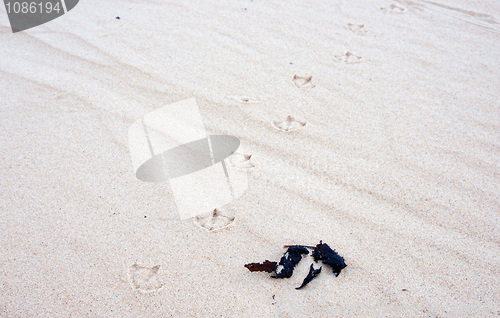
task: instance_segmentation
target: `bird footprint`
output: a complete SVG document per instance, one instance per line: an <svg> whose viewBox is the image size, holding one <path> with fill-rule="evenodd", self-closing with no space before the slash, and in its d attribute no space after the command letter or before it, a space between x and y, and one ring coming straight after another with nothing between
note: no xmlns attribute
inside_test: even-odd
<svg viewBox="0 0 500 318"><path fill-rule="evenodd" d="M238 102L247 104L254 103L259 103L262 101L261 98L256 97L242 96L229 95L228 97L233 100Z"/></svg>
<svg viewBox="0 0 500 318"><path fill-rule="evenodd" d="M365 35L368 33L366 28L364 24L354 24L348 23L347 25L347 29L348 29L354 33L360 35Z"/></svg>
<svg viewBox="0 0 500 318"><path fill-rule="evenodd" d="M339 54L334 56L335 60L340 61L338 62L343 62L347 64L352 64L361 62L362 58L361 56L358 56L348 51L349 52L347 52L343 54Z"/></svg>
<svg viewBox="0 0 500 318"><path fill-rule="evenodd" d="M294 119L292 116L288 115L286 119L283 121L273 121L272 124L273 127L281 131L290 132L290 131L297 130L305 126L307 122L302 122Z"/></svg>
<svg viewBox="0 0 500 318"><path fill-rule="evenodd" d="M312 76L302 76L294 75L292 81L296 87L301 88L314 88L315 86L312 82Z"/></svg>
<svg viewBox="0 0 500 318"><path fill-rule="evenodd" d="M380 10L386 13L399 14L401 14L405 12L406 10L405 8L397 6L397 5L392 4L388 7L381 7Z"/></svg>
<svg viewBox="0 0 500 318"><path fill-rule="evenodd" d="M129 269L130 278L131 278L132 287L142 292L153 292L159 290L164 285L158 279L157 274L160 268L160 264L153 267L147 267L141 266L137 264L132 264Z"/></svg>
<svg viewBox="0 0 500 318"><path fill-rule="evenodd" d="M254 167L255 165L251 162L250 158L251 160L252 155L247 155L239 153L234 153L230 158L230 163L235 167L242 170L246 170Z"/></svg>
<svg viewBox="0 0 500 318"><path fill-rule="evenodd" d="M208 231L209 232L213 232L224 229L230 226L234 221L236 217L229 217L222 214L218 209L214 209L213 211L204 215L197 216L193 220L194 224Z"/></svg>

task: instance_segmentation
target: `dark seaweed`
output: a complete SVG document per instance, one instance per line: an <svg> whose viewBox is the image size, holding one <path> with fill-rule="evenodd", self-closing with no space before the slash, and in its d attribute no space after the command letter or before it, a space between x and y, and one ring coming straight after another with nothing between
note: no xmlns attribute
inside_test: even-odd
<svg viewBox="0 0 500 318"><path fill-rule="evenodd" d="M250 270L251 272L258 271L264 271L270 273L275 271L277 266L277 262L272 262L268 260L264 261L266 262L260 263L253 263L245 264L244 266Z"/></svg>
<svg viewBox="0 0 500 318"><path fill-rule="evenodd" d="M309 249L313 249L312 255L315 262L320 261L331 266L333 270L334 275L338 276L343 268L347 266L343 258L339 255L325 243L324 245L321 240L318 245L314 246L298 245L286 245L283 247L288 248L279 263L267 260L262 263L251 263L243 265L251 271L264 271L269 273L273 272L277 273L271 278L288 278L292 276L295 266L299 263L303 256L309 254ZM312 263L309 272L301 286L295 289L300 289L305 286L321 272L322 267L315 269Z"/></svg>
<svg viewBox="0 0 500 318"><path fill-rule="evenodd" d="M328 244L320 242L313 251L312 255L315 261L321 260L322 262L331 266L333 270L333 274L336 276L340 275L341 270L347 266L345 263L344 259L328 246Z"/></svg>
<svg viewBox="0 0 500 318"><path fill-rule="evenodd" d="M284 255L281 259L276 269L276 275L270 277L277 278L288 278L292 276L295 266L299 263L302 258L302 255L306 255L310 253L305 247L299 246L290 246Z"/></svg>
<svg viewBox="0 0 500 318"><path fill-rule="evenodd" d="M308 249L304 246L298 245L293 245L295 246L290 246L287 251L287 253L299 255L300 259L302 256L301 257L302 253L304 255L310 254L309 253Z"/></svg>
<svg viewBox="0 0 500 318"><path fill-rule="evenodd" d="M296 289L300 289L307 285L307 284L321 272L322 267L317 268L319 269L314 269L314 267L312 263L308 274L304 280L301 286L296 288Z"/></svg>

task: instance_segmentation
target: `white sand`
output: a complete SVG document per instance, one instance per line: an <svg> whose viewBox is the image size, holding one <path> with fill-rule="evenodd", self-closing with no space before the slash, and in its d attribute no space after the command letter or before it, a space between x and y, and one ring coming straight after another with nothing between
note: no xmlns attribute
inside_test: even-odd
<svg viewBox="0 0 500 318"><path fill-rule="evenodd" d="M5 317L320 317L353 316L428 317L497 317L500 313L500 104L500 5L495 1L383 1L219 1L214 5L204 1L109 1L82 1L67 15L22 33L11 33L4 7L0 4L0 289L0 316ZM248 171L249 187L242 197L220 210L223 216L236 217L229 228L208 233L195 224L207 224L207 220L179 220L168 184L145 183L134 178L126 133L133 121L164 105L192 97L197 100L209 132L238 136L254 167ZM344 256L348 267L336 278L328 267L304 289L297 290L311 263L310 257L301 261L292 279L274 280L266 273L252 273L242 266L249 262L280 259L284 244L316 244L322 239ZM272 123L283 121L289 115L306 125L288 133L274 128ZM295 75L313 79L292 81Z"/></svg>

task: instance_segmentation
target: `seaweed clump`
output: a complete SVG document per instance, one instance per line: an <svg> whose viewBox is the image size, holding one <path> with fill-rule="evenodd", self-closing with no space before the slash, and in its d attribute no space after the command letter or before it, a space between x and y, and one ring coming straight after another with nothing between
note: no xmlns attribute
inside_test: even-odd
<svg viewBox="0 0 500 318"><path fill-rule="evenodd" d="M333 270L333 275L338 276L342 269L346 267L345 260L325 243L320 242L313 251L312 255L315 261L321 260L322 262L331 266Z"/></svg>
<svg viewBox="0 0 500 318"><path fill-rule="evenodd" d="M275 278L289 278L293 275L293 271L295 267L300 261L302 259L302 255L306 255L310 253L305 247L299 246L291 246L284 255L281 259L276 269L276 275L270 277Z"/></svg>
<svg viewBox="0 0 500 318"><path fill-rule="evenodd" d="M312 256L315 262L321 261L326 264L332 267L334 276L338 276L340 273L346 266L344 259L326 244L321 242L315 246L291 245L285 245L284 247L288 248L279 263L266 260L262 263L251 263L243 265L252 272L257 271L262 271L270 273L275 272L275 275L270 276L273 278L290 278L293 274L294 269L304 256L309 254L309 249L313 249ZM300 289L307 285L311 281L321 272L322 267L315 269L312 263L309 272L301 285L295 289Z"/></svg>

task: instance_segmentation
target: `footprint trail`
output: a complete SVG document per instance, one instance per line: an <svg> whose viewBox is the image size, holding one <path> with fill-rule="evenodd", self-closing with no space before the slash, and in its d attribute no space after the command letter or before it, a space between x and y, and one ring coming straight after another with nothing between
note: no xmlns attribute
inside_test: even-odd
<svg viewBox="0 0 500 318"><path fill-rule="evenodd" d="M221 230L226 228L232 225L236 217L229 217L222 214L218 209L214 209L213 211L204 215L196 216L198 217L193 218L193 223L199 227L209 232L213 232Z"/></svg>
<svg viewBox="0 0 500 318"><path fill-rule="evenodd" d="M358 63L362 61L362 57L354 54L348 51L342 54L338 54L334 56L334 59L339 62L342 62L346 64L353 64Z"/></svg>
<svg viewBox="0 0 500 318"><path fill-rule="evenodd" d="M389 5L391 6L385 7L381 7L380 10L385 13L397 14L401 14L405 13L406 9L403 7L398 6L393 4Z"/></svg>
<svg viewBox="0 0 500 318"><path fill-rule="evenodd" d="M306 125L306 122L302 122L295 119L292 116L288 115L286 119L282 121L273 121L272 124L273 127L281 131L288 132L300 129Z"/></svg>
<svg viewBox="0 0 500 318"><path fill-rule="evenodd" d="M254 167L255 166L251 161L251 159L252 155L243 154L239 153L234 153L230 158L230 163L235 167L238 169L242 170L246 170Z"/></svg>
<svg viewBox="0 0 500 318"><path fill-rule="evenodd" d="M134 264L129 267L129 273L132 287L137 290L144 292L153 292L158 290L162 288L163 284L158 279L158 272L160 268L160 265L149 267L141 266L137 264Z"/></svg>
<svg viewBox="0 0 500 318"><path fill-rule="evenodd" d="M346 27L347 29L356 34L359 35L363 36L367 34L368 32L364 24L356 24L348 23Z"/></svg>
<svg viewBox="0 0 500 318"><path fill-rule="evenodd" d="M312 82L312 76L302 76L294 75L292 81L295 86L299 88L314 88L315 86Z"/></svg>

